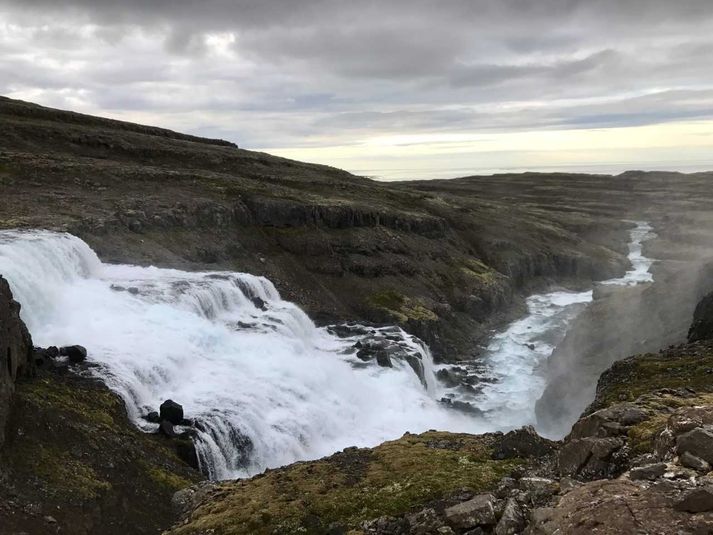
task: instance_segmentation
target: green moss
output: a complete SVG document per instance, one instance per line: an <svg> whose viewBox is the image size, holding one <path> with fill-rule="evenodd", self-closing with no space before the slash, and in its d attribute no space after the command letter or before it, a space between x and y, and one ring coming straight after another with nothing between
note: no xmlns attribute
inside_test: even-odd
<svg viewBox="0 0 713 535"><path fill-rule="evenodd" d="M420 301L409 298L393 290L388 290L370 295L367 299L367 303L371 306L387 313L399 323L406 323L410 320L417 321L437 321L438 317L434 312L426 307Z"/></svg>
<svg viewBox="0 0 713 535"><path fill-rule="evenodd" d="M112 415L120 406L120 402L114 394L105 389L76 389L67 384L62 384L48 378L35 381L25 386L20 392L25 400L37 406L51 410L62 410L67 411L92 424L108 427L112 427L116 424Z"/></svg>
<svg viewBox="0 0 713 535"><path fill-rule="evenodd" d="M607 406L613 403L624 400L632 401L643 395L661 389L691 388L697 391L709 391L713 385L710 372L713 368L713 351L707 348L699 351L693 350L681 353L666 352L659 354L646 354L615 364L606 377L606 382L600 389L597 396L599 406Z"/></svg>
<svg viewBox="0 0 713 535"><path fill-rule="evenodd" d="M630 428L628 432L629 445L634 453L639 454L649 453L653 451L654 441L655 437L665 428L668 418L668 414L656 414L655 416Z"/></svg>
<svg viewBox="0 0 713 535"><path fill-rule="evenodd" d="M330 524L336 523L348 529L357 529L361 522L384 515L400 515L434 500L443 499L465 487L477 492L493 488L500 479L511 472L521 461L517 460L496 461L491 459L491 449L485 438L475 436L431 432L421 435L408 435L396 441L385 443L372 450L350 450L319 461L296 464L249 480L225 484L218 498L196 510L189 524L176 528L172 533L184 535L212 530L222 534L324 533Z"/></svg>
<svg viewBox="0 0 713 535"><path fill-rule="evenodd" d="M178 491L191 485L191 482L184 478L159 466L148 464L142 461L140 464L146 471L149 477L158 485L172 492Z"/></svg>
<svg viewBox="0 0 713 535"><path fill-rule="evenodd" d="M61 498L84 501L96 498L111 488L110 484L97 476L92 467L79 460L73 458L65 451L50 445L32 444L22 457L18 459L18 463L25 464L23 468L46 482L45 490L56 497Z"/></svg>

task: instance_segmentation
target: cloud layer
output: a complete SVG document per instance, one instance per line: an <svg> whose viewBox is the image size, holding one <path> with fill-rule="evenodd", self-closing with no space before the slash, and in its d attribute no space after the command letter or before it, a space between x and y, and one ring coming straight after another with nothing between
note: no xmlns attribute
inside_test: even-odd
<svg viewBox="0 0 713 535"><path fill-rule="evenodd" d="M393 0L386 2L349 0L206 0L100 1L0 0L0 94L37 101L43 104L157 124L194 133L229 138L242 146L298 156L318 153L328 160L331 146L336 161L344 147L371 147L373 140L407 135L428 137L427 153L437 142L452 143L453 136L652 126L713 120L713 9L709 0L597 0ZM358 155L348 165L361 167Z"/></svg>

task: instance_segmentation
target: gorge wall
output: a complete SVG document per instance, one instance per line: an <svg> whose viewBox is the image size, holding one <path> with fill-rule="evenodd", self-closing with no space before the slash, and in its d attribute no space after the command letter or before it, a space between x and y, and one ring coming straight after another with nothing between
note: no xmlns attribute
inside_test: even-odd
<svg viewBox="0 0 713 535"><path fill-rule="evenodd" d="M8 417L16 380L31 375L33 369L31 336L21 319L19 313L21 305L14 300L7 281L0 275L0 447L4 441L4 430Z"/></svg>

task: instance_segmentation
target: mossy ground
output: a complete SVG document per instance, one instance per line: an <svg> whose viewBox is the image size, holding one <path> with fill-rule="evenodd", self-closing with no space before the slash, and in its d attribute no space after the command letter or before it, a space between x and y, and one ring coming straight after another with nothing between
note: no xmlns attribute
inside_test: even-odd
<svg viewBox="0 0 713 535"><path fill-rule="evenodd" d="M597 390L597 397L590 410L597 410L621 401L634 402L649 413L650 417L644 421L631 427L628 432L629 445L636 454L647 453L653 451L654 439L665 427L672 409L704 405L713 405L713 343L707 342L680 346L656 353L640 355L615 363L602 377ZM674 392L685 389L688 395L680 396Z"/></svg>
<svg viewBox="0 0 713 535"><path fill-rule="evenodd" d="M663 389L673 389L688 388L698 392L713 392L713 345L709 343L697 343L673 348L660 352L635 356L616 363L602 375L597 390L597 397L591 409L599 409L619 401L633 401L642 395Z"/></svg>
<svg viewBox="0 0 713 535"><path fill-rule="evenodd" d="M39 511L35 514L15 510L7 518L0 508L0 524L12 525L12 530L43 534L35 522L44 515L52 515L63 532L77 534L157 533L172 523L175 517L170 504L172 493L201 479L200 475L183 463L163 437L141 433L128 419L122 401L99 382L68 373L64 375L42 372L38 378L18 383L12 411L6 434L6 442L0 451L0 466L13 486L5 485L0 479L0 500L14 498L19 503L33 503ZM53 533L54 525L46 525L46 529Z"/></svg>
<svg viewBox="0 0 713 535"><path fill-rule="evenodd" d="M434 432L418 435L406 435L398 440L387 442L373 449L350 449L318 461L299 463L265 473L250 480L225 483L216 497L196 510L187 524L174 528L171 534L182 535L209 532L219 534L323 534L330 526L338 525L354 533L360 533L359 526L362 521L386 515L401 515L436 500L443 500L464 487L476 492L492 489L500 479L523 462L518 459L496 461L491 459L493 436L475 436Z"/></svg>
<svg viewBox="0 0 713 535"><path fill-rule="evenodd" d="M438 317L435 313L420 302L407 297L392 289L370 295L367 300L368 304L389 314L398 323L405 324L410 321L437 321Z"/></svg>

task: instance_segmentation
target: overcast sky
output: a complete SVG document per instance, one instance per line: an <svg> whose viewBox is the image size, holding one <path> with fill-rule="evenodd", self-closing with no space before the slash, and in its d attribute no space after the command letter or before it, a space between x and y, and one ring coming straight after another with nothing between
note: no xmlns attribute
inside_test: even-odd
<svg viewBox="0 0 713 535"><path fill-rule="evenodd" d="M629 168L664 168L690 170L713 167L713 4L712 0L206 0L24 0L13 2L0 0L0 94L46 105L139 122L235 141L242 147L338 166L357 173L386 178L443 177L513 169L619 171Z"/></svg>

